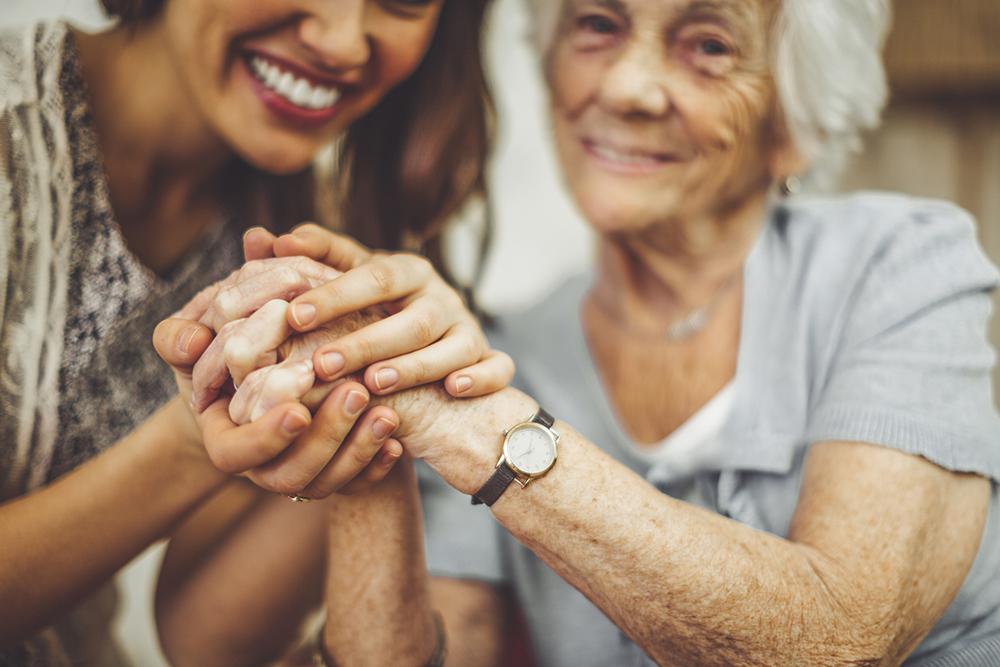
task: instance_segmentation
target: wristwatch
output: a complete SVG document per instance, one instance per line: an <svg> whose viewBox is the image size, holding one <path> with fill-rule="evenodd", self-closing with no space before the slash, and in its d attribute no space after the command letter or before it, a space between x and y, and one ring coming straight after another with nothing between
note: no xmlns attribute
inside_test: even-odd
<svg viewBox="0 0 1000 667"><path fill-rule="evenodd" d="M483 504L490 506L496 502L512 482L517 482L523 489L533 480L544 476L553 466L557 457L557 446L560 436L553 428L554 418L540 407L537 412L530 420L515 425L505 431L502 452L493 474L472 498L472 505Z"/></svg>

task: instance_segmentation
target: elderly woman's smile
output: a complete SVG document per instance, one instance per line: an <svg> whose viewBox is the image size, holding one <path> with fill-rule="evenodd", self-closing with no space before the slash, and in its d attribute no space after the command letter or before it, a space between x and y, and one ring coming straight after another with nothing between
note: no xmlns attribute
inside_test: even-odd
<svg viewBox="0 0 1000 667"><path fill-rule="evenodd" d="M639 229L679 217L706 214L710 208L755 195L763 198L774 175L765 169L786 147L777 138L774 87L767 64L767 27L774 20L775 4L766 0L739 3L696 0L571 0L564 5L546 63L546 72L551 85L556 143L568 185L585 217L602 230Z"/></svg>

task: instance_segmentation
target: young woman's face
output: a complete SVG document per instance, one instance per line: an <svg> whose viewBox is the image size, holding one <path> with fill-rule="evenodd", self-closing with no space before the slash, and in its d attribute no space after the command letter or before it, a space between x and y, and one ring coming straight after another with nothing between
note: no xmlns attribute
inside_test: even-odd
<svg viewBox="0 0 1000 667"><path fill-rule="evenodd" d="M770 76L768 38L776 0L565 0L558 30L545 64L551 91L556 144L567 183L584 216L599 230L610 232L648 228L667 219L712 214L731 207L765 191L771 179L769 160L774 143L774 87Z"/></svg>
<svg viewBox="0 0 1000 667"><path fill-rule="evenodd" d="M444 0L167 0L160 21L169 55L195 108L234 151L260 169L275 173L289 173L306 167L321 149L377 103L416 69L431 42Z"/></svg>

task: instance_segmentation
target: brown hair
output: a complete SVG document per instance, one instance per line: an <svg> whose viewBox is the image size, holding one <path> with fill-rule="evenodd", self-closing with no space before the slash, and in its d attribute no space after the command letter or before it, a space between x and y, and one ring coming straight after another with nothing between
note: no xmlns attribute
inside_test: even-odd
<svg viewBox="0 0 1000 667"><path fill-rule="evenodd" d="M348 129L340 144L338 178L332 185L339 197L336 208L340 228L372 248L419 250L428 256L449 280L451 276L443 260L442 239L445 224L473 195L485 196L485 162L492 143L492 104L482 67L480 37L489 0L445 0L434 38L423 61L414 73ZM242 164L231 175L245 194L248 184L266 196L272 226L280 231L317 216L312 170L294 176L274 176ZM106 11L129 26L154 18L167 0L101 0ZM488 223L479 248L480 267L488 246L490 232Z"/></svg>

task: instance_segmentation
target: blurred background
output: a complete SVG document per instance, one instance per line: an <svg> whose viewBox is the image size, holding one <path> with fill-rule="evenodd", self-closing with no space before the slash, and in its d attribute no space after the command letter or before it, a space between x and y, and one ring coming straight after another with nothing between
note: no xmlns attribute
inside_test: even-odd
<svg viewBox="0 0 1000 667"><path fill-rule="evenodd" d="M885 53L894 95L882 129L868 138L865 152L854 160L841 185L843 189L886 189L955 201L977 216L982 244L995 262L1000 262L1000 0L895 0L895 26ZM480 300L488 310L501 311L531 304L560 282L588 264L591 240L560 185L546 129L546 102L529 38L529 26L522 0L496 0L486 50L500 121L497 149L491 165L490 186L496 228L494 244L480 290ZM165 664L159 653L151 623L152 586L162 549L154 547L121 574L124 601L116 631L135 664L151 667ZM97 29L106 23L94 0L2 0L0 26L27 22L43 17L67 17L82 27ZM466 230L458 230L453 246L456 264L469 266L473 244ZM991 336L995 347L1000 343L1000 318L994 318Z"/></svg>

